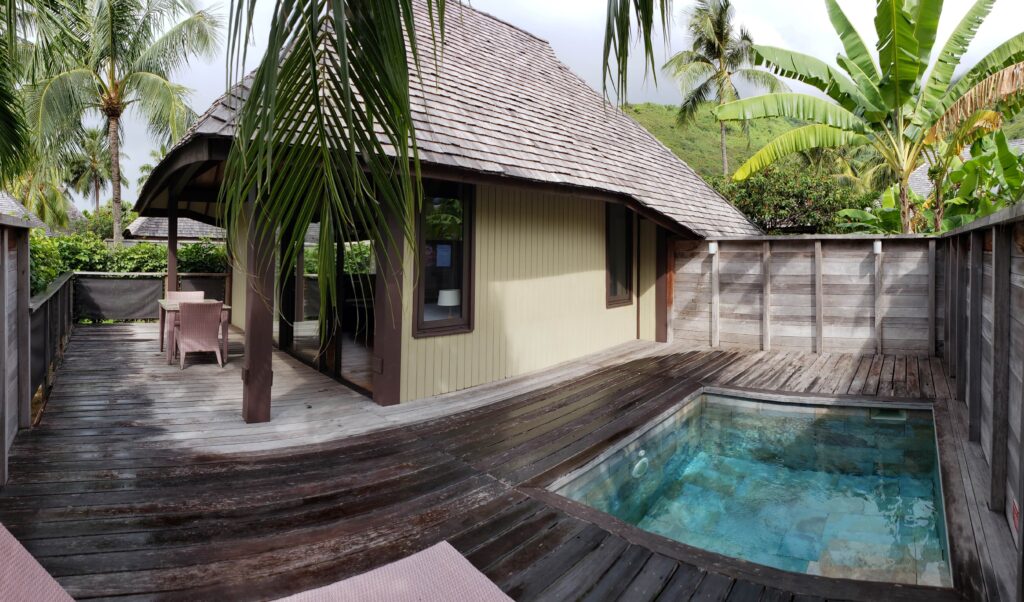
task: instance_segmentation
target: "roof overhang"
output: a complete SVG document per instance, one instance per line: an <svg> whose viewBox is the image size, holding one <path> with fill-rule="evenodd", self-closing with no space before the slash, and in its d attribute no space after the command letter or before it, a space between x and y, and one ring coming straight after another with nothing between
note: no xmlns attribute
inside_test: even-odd
<svg viewBox="0 0 1024 602"><path fill-rule="evenodd" d="M177 198L177 216L188 217L207 224L219 225L222 213L218 201L220 181L231 144L231 138L222 136L196 135L172 150L153 170L142 189L134 209L140 216L155 217L164 217L168 215L169 199Z"/></svg>

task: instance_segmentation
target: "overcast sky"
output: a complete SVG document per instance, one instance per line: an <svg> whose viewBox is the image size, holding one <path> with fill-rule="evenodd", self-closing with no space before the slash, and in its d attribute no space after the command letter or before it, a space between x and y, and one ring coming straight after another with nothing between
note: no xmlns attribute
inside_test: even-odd
<svg viewBox="0 0 1024 602"><path fill-rule="evenodd" d="M597 89L601 87L603 30L606 0L473 0L469 5L498 17L549 41L560 59ZM841 49L841 44L830 24L823 0L733 0L739 23L747 27L756 42L800 51L830 61ZM963 64L971 65L990 50L1024 28L1024 0L999 0L975 39ZM192 105L200 114L226 89L224 51L209 62L197 61L177 76L177 81L193 89ZM123 159L122 170L130 185L123 196L127 203L134 203L138 191L135 185L139 166L149 161L149 151L156 146L137 116L130 113L125 122L125 150L129 156ZM636 52L631 71L628 98L631 102L679 103L681 96L673 82L659 74L656 81L644 76L641 53ZM873 23L876 0L839 0L848 16L870 45L876 42ZM691 2L687 0L675 0L673 30L667 45L662 40L656 47L659 66L673 52L684 48L687 41L679 16ZM936 53L974 0L946 0L939 31ZM255 39L262 40L268 28L274 0L260 0L256 16ZM262 45L250 49L250 68L263 50ZM82 199L78 203L81 208L89 208L92 202ZM229 5L223 3L217 10L225 14ZM799 85L792 85L795 90L807 91ZM458 18L453 10L450 18Z"/></svg>

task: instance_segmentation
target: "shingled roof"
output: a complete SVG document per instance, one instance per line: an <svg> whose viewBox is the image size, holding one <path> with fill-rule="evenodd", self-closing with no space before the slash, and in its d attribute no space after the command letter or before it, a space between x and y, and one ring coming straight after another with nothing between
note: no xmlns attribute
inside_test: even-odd
<svg viewBox="0 0 1024 602"><path fill-rule="evenodd" d="M513 178L623 195L703 236L752 235L760 230L639 124L612 105L559 61L549 43L516 27L465 5L453 5L447 14L444 50L437 62L427 53L421 59L421 70L411 78L412 109L421 159L424 163ZM234 134L238 109L248 94L250 79L246 78L210 107L183 138L179 146L199 136L230 137ZM426 26L417 32L421 48L431 48L432 38ZM428 23L424 3L417 3L417 23Z"/></svg>
<svg viewBox="0 0 1024 602"><path fill-rule="evenodd" d="M7 192L0 191L0 214L11 216L29 222L30 226L34 228L42 228L49 231L49 229L43 221Z"/></svg>
<svg viewBox="0 0 1024 602"><path fill-rule="evenodd" d="M168 236L168 218L156 217L144 217L137 217L124 229L128 238L152 240L166 240ZM177 226L179 240L197 240L203 238L220 241L225 239L225 232L223 228L207 224L188 218L179 218Z"/></svg>

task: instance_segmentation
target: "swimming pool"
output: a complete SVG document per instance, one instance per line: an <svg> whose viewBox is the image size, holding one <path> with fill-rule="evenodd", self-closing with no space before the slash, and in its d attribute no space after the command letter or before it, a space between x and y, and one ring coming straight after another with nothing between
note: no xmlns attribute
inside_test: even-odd
<svg viewBox="0 0 1024 602"><path fill-rule="evenodd" d="M710 551L785 570L841 578L951 587L948 547L933 418L929 410L884 410L868 408L782 404L707 394L694 399L622 447L552 485L555 492L651 532Z"/></svg>

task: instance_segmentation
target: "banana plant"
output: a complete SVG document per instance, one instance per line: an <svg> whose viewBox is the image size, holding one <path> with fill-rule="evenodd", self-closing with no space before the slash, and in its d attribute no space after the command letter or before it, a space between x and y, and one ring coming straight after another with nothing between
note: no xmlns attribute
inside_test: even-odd
<svg viewBox="0 0 1024 602"><path fill-rule="evenodd" d="M909 184L910 173L920 164L934 127L941 122L949 127L947 112L985 78L1024 60L1024 32L1006 40L954 81L954 72L996 0L977 0L958 24L930 67L943 0L878 0L874 25L879 38L873 55L836 0L825 0L829 16L845 50L834 60L838 67L806 54L768 46L755 45L756 62L781 76L806 83L820 90L828 98L796 93L770 94L741 100L719 106L716 116L721 120L745 120L785 116L808 124L784 133L757 152L733 175L739 181L790 154L813 148L871 146L897 176L896 192L902 232L914 232L916 222Z"/></svg>
<svg viewBox="0 0 1024 602"><path fill-rule="evenodd" d="M963 162L949 173L945 216L942 221L943 230L947 230L989 215L1024 199L1024 156L1018 154L1011 148L1002 132L997 132L991 136L978 141L971 147L971 158Z"/></svg>
<svg viewBox="0 0 1024 602"><path fill-rule="evenodd" d="M901 210L897 203L899 198L898 185L893 185L886 189L874 206L867 207L863 209L851 208L837 212L837 224L839 228L854 232L873 234L897 234L902 232ZM924 200L918 195L912 191L908 194L912 202L919 204Z"/></svg>

